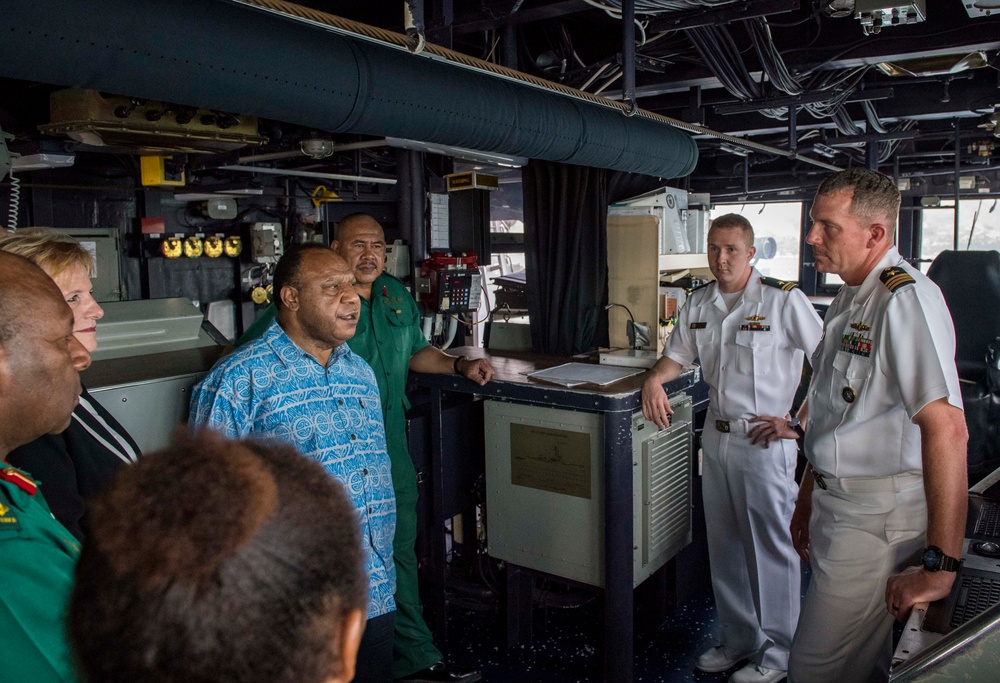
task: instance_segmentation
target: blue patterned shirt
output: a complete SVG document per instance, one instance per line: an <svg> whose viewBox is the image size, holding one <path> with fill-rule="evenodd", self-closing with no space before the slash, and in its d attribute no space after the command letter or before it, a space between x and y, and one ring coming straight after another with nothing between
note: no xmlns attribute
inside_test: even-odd
<svg viewBox="0 0 1000 683"><path fill-rule="evenodd" d="M210 426L232 439L262 434L294 445L299 452L318 461L334 477L345 486L356 507L360 521L369 582L368 619L394 611L395 571L392 549L395 526L395 502L378 389L372 369L344 343L334 349L325 368L294 343L275 320L261 337L222 359L192 392L190 421L193 426Z"/></svg>

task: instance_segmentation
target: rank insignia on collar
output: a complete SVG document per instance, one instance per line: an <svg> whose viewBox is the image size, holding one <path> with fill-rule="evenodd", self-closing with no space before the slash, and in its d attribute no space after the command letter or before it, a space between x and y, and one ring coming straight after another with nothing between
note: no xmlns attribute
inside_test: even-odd
<svg viewBox="0 0 1000 683"><path fill-rule="evenodd" d="M0 517L5 517L10 509L10 508L0 503Z"/></svg>
<svg viewBox="0 0 1000 683"><path fill-rule="evenodd" d="M859 321L851 324L850 326L851 328L860 332L865 332L871 330L870 326L869 326L864 323Z"/></svg>
<svg viewBox="0 0 1000 683"><path fill-rule="evenodd" d="M0 469L0 480L7 481L32 496L36 494L37 490L37 485L34 481L17 470L10 467Z"/></svg>
<svg viewBox="0 0 1000 683"><path fill-rule="evenodd" d="M752 315L745 318L748 322L758 322L766 320L766 316L758 315Z"/></svg>
<svg viewBox="0 0 1000 683"><path fill-rule="evenodd" d="M706 322L691 322L689 328L692 329L704 329L708 326Z"/></svg>
<svg viewBox="0 0 1000 683"><path fill-rule="evenodd" d="M891 266L884 269L879 277L880 281L893 293L898 289L907 285L913 284L916 281L903 268L896 266Z"/></svg>

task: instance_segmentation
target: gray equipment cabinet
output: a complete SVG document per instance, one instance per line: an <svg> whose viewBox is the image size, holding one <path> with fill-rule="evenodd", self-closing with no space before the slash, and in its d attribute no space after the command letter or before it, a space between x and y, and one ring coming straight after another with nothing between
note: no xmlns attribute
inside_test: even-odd
<svg viewBox="0 0 1000 683"><path fill-rule="evenodd" d="M448 350L453 354L488 358L495 369L494 379L483 387L456 375L413 374L413 382L431 392L431 470L434 524L443 524L446 516L443 484L449 463L442 447L442 399L445 392L472 394L502 404L486 409L498 439L510 439L512 425L523 425L530 433L515 434L511 445L491 444L487 452L488 517L491 553L496 553L496 526L502 529L499 552L519 558L508 562L507 642L510 646L528 640L531 630L530 583L522 566L547 566L546 572L604 587L603 669L605 681L633 681L633 588L690 539L691 456L690 409L665 436L650 438L651 426L636 415L641 403L642 374L604 386L588 384L570 388L538 382L527 377L530 372L560 365L569 359L514 352L487 354L481 349L467 347ZM590 482L558 483L559 473L545 472L543 455L534 450L532 463L514 463L517 440L532 442L531 429L550 430L550 450L563 442L587 443L585 448L564 447L562 453L589 472ZM673 398L698 383L701 369L692 365L664 388ZM438 575L434 583L443 586L445 546L442 533L431 539ZM504 521L494 521L493 507L508 505ZM514 510L518 496L535 511ZM544 533L533 528L543 526L535 514L554 528ZM559 548L545 549L545 541L560 538ZM443 587L431 601L444 606ZM568 519L577 513L583 516L574 522ZM576 542L562 537L579 536ZM518 484L506 477L521 478Z"/></svg>
<svg viewBox="0 0 1000 683"><path fill-rule="evenodd" d="M187 421L191 388L208 372L224 351L223 339L204 319L200 311L191 301L184 298L104 303L105 316L98 325L98 347L90 367L82 373L82 380L88 389L131 435L144 453L164 447L177 427Z"/></svg>
<svg viewBox="0 0 1000 683"><path fill-rule="evenodd" d="M489 400L484 404L489 555L523 567L604 588L605 458L602 418L600 414ZM632 415L631 430L633 549L632 584L638 586L691 541L692 482L690 398L682 394L673 397L674 418L670 428L660 431L639 412Z"/></svg>

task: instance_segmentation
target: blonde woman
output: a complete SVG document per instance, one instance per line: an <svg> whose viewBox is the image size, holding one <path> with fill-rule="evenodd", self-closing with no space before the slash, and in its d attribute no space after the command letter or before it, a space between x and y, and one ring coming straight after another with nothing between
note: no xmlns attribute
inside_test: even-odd
<svg viewBox="0 0 1000 683"><path fill-rule="evenodd" d="M42 490L54 516L79 539L83 540L87 530L86 500L105 487L119 467L136 461L140 454L139 447L122 426L84 389L69 426L63 433L43 436L11 452L7 459L11 464L24 470L41 482ZM104 312L91 293L91 276L94 267L92 255L73 238L45 228L25 228L13 233L0 234L0 250L26 257L42 268L56 283L74 313L74 335L90 353L97 348L96 327Z"/></svg>

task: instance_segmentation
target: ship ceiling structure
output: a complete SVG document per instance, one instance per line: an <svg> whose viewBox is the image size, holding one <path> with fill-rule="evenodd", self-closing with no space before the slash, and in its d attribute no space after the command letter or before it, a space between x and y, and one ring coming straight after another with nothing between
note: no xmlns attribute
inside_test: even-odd
<svg viewBox="0 0 1000 683"><path fill-rule="evenodd" d="M750 149L710 135L699 136L700 160L690 179L692 187L731 197L759 197L815 184L827 169L793 158L793 153L839 166L868 165L911 179L915 188L952 183L956 171L979 176L979 191L1000 192L1000 129L997 125L1000 85L1000 0L929 0L912 3L865 0L635 0L496 0L489 2L446 2L430 0L421 4L427 40L476 57L511 66L532 75L617 100L628 100L629 64L634 68L634 101L639 108L783 151L779 154ZM400 3L306 0L302 3L375 25L402 30L404 14ZM634 59L623 48L623 14L634 4L635 41ZM900 15L904 7L920 8L922 21ZM892 7L900 24L892 25Z"/></svg>
<svg viewBox="0 0 1000 683"><path fill-rule="evenodd" d="M1000 193L1000 0L916 0L895 4L899 26L872 0L380 0L180 0L170 2L107 0L86 6L61 0L10 0L0 21L0 76L5 96L0 103L0 128L15 135L11 150L27 153L52 149L124 152L156 148L133 131L97 136L77 132L73 142L51 121L50 93L69 86L122 96L141 111L150 102L218 124L235 117L258 117L260 135L241 149L218 142L163 143L163 149L197 153L193 177L251 165L388 180L396 176L396 157L385 136L488 152L637 172L669 179L724 200L765 199L807 193L829 169L868 164L908 180L914 193L945 193L960 175L966 192ZM920 21L901 15L899 7L919 7Z"/></svg>

